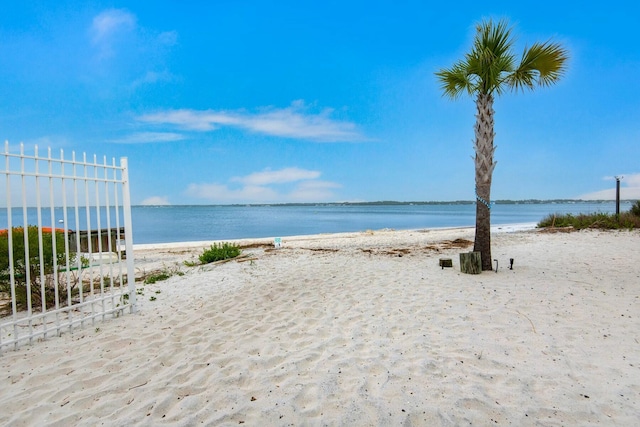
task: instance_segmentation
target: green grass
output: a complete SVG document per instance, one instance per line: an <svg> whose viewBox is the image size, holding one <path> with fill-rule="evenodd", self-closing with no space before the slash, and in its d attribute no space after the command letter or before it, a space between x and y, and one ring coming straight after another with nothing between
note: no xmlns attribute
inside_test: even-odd
<svg viewBox="0 0 640 427"><path fill-rule="evenodd" d="M640 216L635 215L630 212L624 212L619 215L619 219L615 214L599 213L571 215L573 214L551 214L538 223L538 228L559 227L572 227L577 230L588 229L600 229L604 230L625 229L640 229Z"/></svg>
<svg viewBox="0 0 640 427"><path fill-rule="evenodd" d="M210 249L206 249L199 257L200 262L203 264L234 258L241 254L241 250L238 246L228 243L219 244L213 244Z"/></svg>
<svg viewBox="0 0 640 427"><path fill-rule="evenodd" d="M166 280L175 275L181 276L185 274L178 269L173 269L165 268L165 269L151 273L144 278L144 284L153 284L160 281Z"/></svg>
<svg viewBox="0 0 640 427"><path fill-rule="evenodd" d="M147 284L153 284L159 281L167 280L167 279L171 277L171 276L168 272L164 271L152 274L145 278L144 283Z"/></svg>

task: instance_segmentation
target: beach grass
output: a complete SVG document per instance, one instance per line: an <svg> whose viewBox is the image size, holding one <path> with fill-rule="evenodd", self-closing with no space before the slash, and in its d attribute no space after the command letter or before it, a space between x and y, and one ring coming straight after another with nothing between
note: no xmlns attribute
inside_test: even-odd
<svg viewBox="0 0 640 427"><path fill-rule="evenodd" d="M538 223L538 228L571 227L576 230L589 229L601 229L605 230L626 229L640 229L640 215L635 214L631 211L618 214L601 213L581 214L576 215L570 214L550 214Z"/></svg>

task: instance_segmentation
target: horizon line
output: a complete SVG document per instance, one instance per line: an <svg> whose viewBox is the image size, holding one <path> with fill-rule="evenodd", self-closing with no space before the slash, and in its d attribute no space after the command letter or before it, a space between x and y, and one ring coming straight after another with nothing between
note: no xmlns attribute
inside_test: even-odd
<svg viewBox="0 0 640 427"><path fill-rule="evenodd" d="M278 202L270 203L266 202L260 203L231 203L227 204L221 203L205 204L195 204L191 203L185 204L132 204L132 207L165 207L180 206L184 207L195 206L226 206L231 207L258 206L306 206L329 205L417 205L434 205L457 204L474 204L475 200L432 201L404 201L383 200L379 201L361 201L355 202L351 201L337 202ZM586 199L502 199L493 201L492 204L535 204L558 203L614 203L617 201L610 199L596 199L592 200ZM637 199L621 199L620 202L633 202Z"/></svg>

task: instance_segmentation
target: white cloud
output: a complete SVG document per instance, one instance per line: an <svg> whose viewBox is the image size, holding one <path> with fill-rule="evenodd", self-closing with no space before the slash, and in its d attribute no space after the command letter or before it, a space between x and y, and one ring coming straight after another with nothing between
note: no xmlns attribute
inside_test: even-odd
<svg viewBox="0 0 640 427"><path fill-rule="evenodd" d="M254 132L283 137L308 139L319 141L351 141L363 138L357 133L354 123L333 121L330 117L332 111L327 109L318 114L304 114L301 108L296 105L285 109L266 111L253 116L248 116L243 118L242 126Z"/></svg>
<svg viewBox="0 0 640 427"><path fill-rule="evenodd" d="M257 172L244 177L238 177L232 178L232 181L244 183L246 185L263 185L287 183L303 180L317 179L320 175L320 172L307 170L296 168L287 168L277 171L266 170L261 172Z"/></svg>
<svg viewBox="0 0 640 427"><path fill-rule="evenodd" d="M624 174L620 175L622 178L620 182L620 198L623 200L630 200L640 199L640 173L634 173L630 174ZM616 200L616 191L615 184L612 182L611 187L606 189L581 195L576 199L589 200ZM607 181L615 181L615 177L605 177L604 180Z"/></svg>
<svg viewBox="0 0 640 427"><path fill-rule="evenodd" d="M621 183L624 183L625 186L635 188L640 188L640 173L636 173L636 174L623 175L622 178Z"/></svg>
<svg viewBox="0 0 640 427"><path fill-rule="evenodd" d="M214 202L221 203L272 203L279 199L277 192L270 188L258 186L248 186L238 189L230 189L227 185L213 184L190 184L186 192L189 196Z"/></svg>
<svg viewBox="0 0 640 427"><path fill-rule="evenodd" d="M186 138L182 135L177 133L163 132L138 132L119 139L111 140L112 143L127 144L158 143L161 142L170 142L179 141Z"/></svg>
<svg viewBox="0 0 640 427"><path fill-rule="evenodd" d="M190 110L186 109L172 110L139 116L139 121L159 125L173 125L186 130L205 131L211 131L223 126L231 126L257 133L288 138L305 139L320 142L346 142L365 141L366 139L359 131L354 123L335 120L331 117L333 110L325 109L318 113L309 113L306 107L302 101L294 101L290 107L282 109L278 109L270 107L255 113L248 113L244 111L236 111Z"/></svg>
<svg viewBox="0 0 640 427"><path fill-rule="evenodd" d="M122 9L108 9L95 16L92 22L91 28L92 42L100 47L100 56L111 56L113 52L111 45L115 36L119 34L131 31L136 28L136 17L127 11Z"/></svg>
<svg viewBox="0 0 640 427"><path fill-rule="evenodd" d="M163 206L170 205L170 203L167 196L153 196L147 198L143 200L140 204L146 206Z"/></svg>
<svg viewBox="0 0 640 427"><path fill-rule="evenodd" d="M251 174L244 177L236 177L231 179L232 182L238 182L242 184L239 188L217 183L190 184L185 192L190 196L216 203L275 203L298 202L314 202L327 201L335 198L333 190L341 187L339 184L315 179L321 176L320 172L306 170L298 168L286 168L281 170L274 171L268 170ZM295 184L293 188L282 188L282 185Z"/></svg>
<svg viewBox="0 0 640 427"><path fill-rule="evenodd" d="M172 110L165 112L144 115L138 118L141 121L154 124L167 124L174 125L182 129L200 131L210 131L218 128L218 125L240 125L241 120L233 116L233 114L223 112L219 113L208 111L201 111L181 109L179 110Z"/></svg>

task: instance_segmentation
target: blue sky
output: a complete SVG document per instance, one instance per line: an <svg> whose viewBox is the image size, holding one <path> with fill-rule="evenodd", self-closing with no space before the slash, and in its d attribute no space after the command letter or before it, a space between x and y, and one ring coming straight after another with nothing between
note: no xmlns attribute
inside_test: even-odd
<svg viewBox="0 0 640 427"><path fill-rule="evenodd" d="M615 175L622 175L622 199L640 199L640 49L639 16L632 2L556 2L553 7L523 2L479 2L375 1L116 1L60 1L4 2L0 16L0 137L17 150L19 143L76 153L129 159L133 204L211 204L296 202L473 200L474 194L472 147L475 101L467 96L454 101L444 98L433 72L450 66L469 49L475 24L484 18L509 19L518 38L517 51L534 42L552 39L563 44L571 53L567 72L558 85L525 93L507 93L495 101L496 161L491 198L497 199L614 198Z"/></svg>

